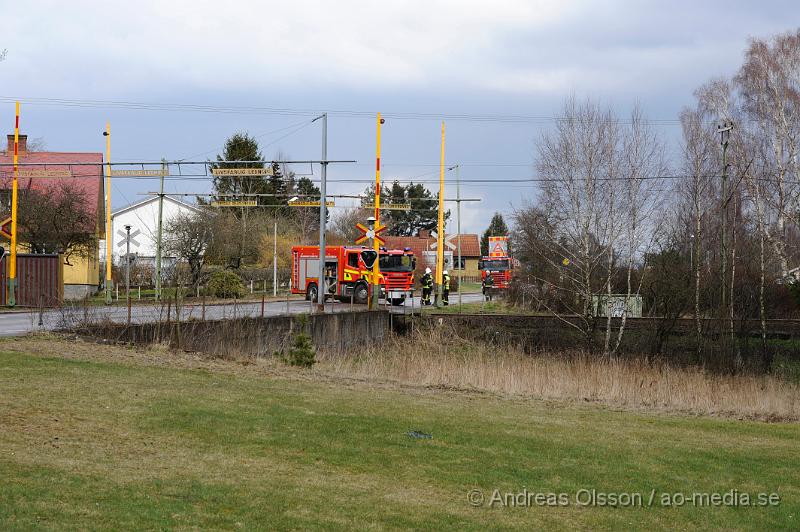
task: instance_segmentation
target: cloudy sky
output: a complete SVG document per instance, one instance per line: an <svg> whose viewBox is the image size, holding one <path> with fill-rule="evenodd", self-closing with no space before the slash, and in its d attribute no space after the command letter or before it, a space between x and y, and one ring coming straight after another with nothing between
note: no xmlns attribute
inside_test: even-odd
<svg viewBox="0 0 800 532"><path fill-rule="evenodd" d="M495 209L507 214L537 193L535 183L494 183L490 180L532 178L535 142L567 96L592 97L624 114L638 101L673 146L679 130L674 121L681 107L691 102L693 90L711 77L736 73L749 37L764 37L800 26L800 12L792 1L515 1L432 0L420 1L230 1L183 0L130 2L2 0L0 50L7 49L7 59L0 64L0 121L13 133L14 98L23 100L22 130L32 138L43 137L48 149L63 151L102 151L105 121L112 122L112 161L204 160L218 153L226 137L239 130L258 135L266 158L282 155L294 160L320 157L320 127L310 120L322 111L329 111L329 159L355 159L358 163L331 167L329 190L341 194L361 192L374 177L375 111L388 115L383 131L383 180L421 181L438 190L440 118L446 118L448 167L459 163L463 197L482 199L462 208L464 231L482 232ZM140 180L120 180L112 190L115 208L143 198L157 183ZM206 179L182 179L168 182L169 192L204 192L210 188ZM447 173L446 198L455 196L455 172ZM298 165L296 172L318 178L318 169ZM103 102L157 103L147 106Z"/></svg>

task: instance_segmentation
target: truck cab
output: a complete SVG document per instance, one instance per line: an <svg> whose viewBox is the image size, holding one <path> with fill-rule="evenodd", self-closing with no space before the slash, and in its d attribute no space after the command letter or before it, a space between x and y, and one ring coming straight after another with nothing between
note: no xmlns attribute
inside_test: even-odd
<svg viewBox="0 0 800 532"><path fill-rule="evenodd" d="M484 296L489 300L494 295L501 291L507 290L512 277L512 260L508 253L508 236L501 236L499 237L489 237L489 256L482 257L478 263L478 267L481 272L481 277Z"/></svg>
<svg viewBox="0 0 800 532"><path fill-rule="evenodd" d="M381 293L392 305L402 305L413 288L414 280L414 271L416 267L416 258L410 248L401 249L392 249L380 248L379 262Z"/></svg>

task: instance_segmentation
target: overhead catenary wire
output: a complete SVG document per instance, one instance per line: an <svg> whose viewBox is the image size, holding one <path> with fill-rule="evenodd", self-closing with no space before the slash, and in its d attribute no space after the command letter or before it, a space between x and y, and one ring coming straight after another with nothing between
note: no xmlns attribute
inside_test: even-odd
<svg viewBox="0 0 800 532"><path fill-rule="evenodd" d="M292 131L273 140L263 146L260 146L259 149L263 149L300 131L312 123L310 120L303 120L278 129L253 135L252 138L257 139L290 129L297 128ZM183 159L190 159L218 151L222 151L219 147L215 147L206 151L182 158ZM224 146L222 148L224 151Z"/></svg>
<svg viewBox="0 0 800 532"><path fill-rule="evenodd" d="M12 102L19 101L28 105L37 105L65 107L136 110L156 111L217 113L230 114L251 114L293 116L300 115L317 116L321 113L345 117L374 119L376 111L303 109L284 107L242 106L227 106L177 103L157 103L111 100L93 100L61 98L0 96L0 102ZM441 120L498 123L535 123L544 124L571 121L567 117L514 114L431 113L421 112L382 112L383 117L398 120L412 120L435 121ZM643 119L638 122L654 125L675 126L682 124L679 119ZM614 123L625 124L631 123L632 119L620 118L610 120Z"/></svg>

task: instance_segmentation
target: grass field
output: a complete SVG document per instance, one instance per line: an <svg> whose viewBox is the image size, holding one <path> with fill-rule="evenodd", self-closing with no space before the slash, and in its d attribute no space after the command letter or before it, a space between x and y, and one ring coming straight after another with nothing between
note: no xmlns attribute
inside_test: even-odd
<svg viewBox="0 0 800 532"><path fill-rule="evenodd" d="M484 529L488 528L675 529L797 529L800 518L800 425L608 410L597 406L533 400L443 388L406 386L386 381L334 377L321 366L310 371L288 369L274 362L242 363L217 361L159 350L142 351L44 338L0 341L0 525L1 529L263 528ZM663 507L664 493L778 493L780 504L762 507L695 506ZM568 505L562 507L490 505L494 493L528 493L520 499L534 501L533 493L566 493ZM592 489L601 494L642 494L642 506L577 506L575 495L590 503ZM432 439L414 439L405 434L412 429L431 434Z"/></svg>

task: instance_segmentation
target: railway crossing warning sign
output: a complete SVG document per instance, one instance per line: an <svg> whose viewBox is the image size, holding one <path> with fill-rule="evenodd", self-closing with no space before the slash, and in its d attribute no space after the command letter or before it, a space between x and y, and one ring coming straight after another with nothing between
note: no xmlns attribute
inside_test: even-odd
<svg viewBox="0 0 800 532"><path fill-rule="evenodd" d="M129 237L131 246L138 248L140 246L140 242L134 238L142 232L138 229L136 229L132 232L131 232ZM121 239L117 244L118 247L126 246L128 237L127 232L123 230L118 230L117 233L121 238Z"/></svg>
<svg viewBox="0 0 800 532"><path fill-rule="evenodd" d="M8 217L0 222L0 235L10 240L11 238L11 232L12 218Z"/></svg>
<svg viewBox="0 0 800 532"><path fill-rule="evenodd" d="M360 223L356 223L356 228L363 234L355 240L355 244L361 244L372 238L373 238L380 244L385 244L385 240L379 235L388 227L379 225L371 229L367 227Z"/></svg>

